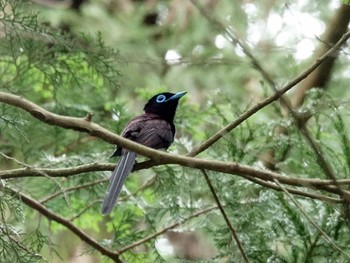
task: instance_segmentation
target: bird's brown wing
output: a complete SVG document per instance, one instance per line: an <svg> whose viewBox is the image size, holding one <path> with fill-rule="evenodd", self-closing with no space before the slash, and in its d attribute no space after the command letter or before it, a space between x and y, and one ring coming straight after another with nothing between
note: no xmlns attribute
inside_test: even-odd
<svg viewBox="0 0 350 263"><path fill-rule="evenodd" d="M144 123L143 127L140 131L135 137L135 141L143 145L156 149L166 149L170 146L174 139L174 135L169 124L165 121L160 119L151 119Z"/></svg>
<svg viewBox="0 0 350 263"><path fill-rule="evenodd" d="M143 114L131 120L127 126L126 126L121 135L124 137L141 144L155 149L166 149L170 146L174 139L175 128L170 124L155 114ZM117 147L112 156L117 156L121 154L121 148Z"/></svg>

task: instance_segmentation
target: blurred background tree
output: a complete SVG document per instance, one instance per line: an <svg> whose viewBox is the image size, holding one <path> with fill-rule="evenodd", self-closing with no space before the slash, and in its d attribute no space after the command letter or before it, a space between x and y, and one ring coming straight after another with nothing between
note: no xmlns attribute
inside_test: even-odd
<svg viewBox="0 0 350 263"><path fill-rule="evenodd" d="M169 151L175 154L193 154L197 146L268 98L306 69L333 46L349 28L350 7L338 1L246 1L188 1L77 0L69 1L40 0L26 1L0 1L0 118L0 167L1 185L0 262L212 262L348 262L350 258L349 212L350 152L348 133L349 119L349 47L345 45L338 49L304 80L290 90L283 100L269 103L228 133L222 133L218 141L198 154L198 158L240 163L255 171L254 175L242 172L237 175L168 164L137 171L129 177L119 202L110 216L104 217L99 213L112 166L108 158L114 146L87 134L44 123L20 108L9 101L4 94L18 95L56 114L83 118L93 112L92 121L118 134L130 118L138 114L149 97L160 91L188 91L177 112L176 121L177 130L176 141ZM265 175L284 175L285 181L266 179Z"/></svg>

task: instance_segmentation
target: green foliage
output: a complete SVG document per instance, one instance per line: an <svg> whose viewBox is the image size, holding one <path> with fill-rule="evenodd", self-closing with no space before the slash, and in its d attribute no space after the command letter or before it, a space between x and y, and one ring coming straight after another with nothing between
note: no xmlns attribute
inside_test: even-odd
<svg viewBox="0 0 350 263"><path fill-rule="evenodd" d="M93 112L93 121L119 134L129 119L141 112L143 103L155 93L162 91L189 91L181 102L176 117L177 139L168 151L177 154L185 154L237 118L254 104L274 93L237 46L229 42L224 32L209 21L190 3L184 5L162 1L151 7L140 1L130 1L131 9L102 1L93 0L83 4L79 12L51 7L43 8L25 1L0 1L0 90L22 96L51 112L67 116L82 117ZM67 177L30 176L21 178L2 179L1 184L15 189L32 197L53 212L69 220L108 249L116 251L135 243L174 223L184 222L176 227L176 231L201 233L208 244L200 251L213 250L208 258L196 257L191 261L176 251L168 256L158 241L167 235L158 236L122 254L121 258L126 262L242 262L242 257L233 238L218 209L194 217L190 216L216 204L200 170L172 165L162 165L134 173L129 177L116 209L107 218L100 215L100 204L106 188L109 171L90 172ZM347 262L347 258L329 243L285 194L257 184L238 176L207 171L228 215L251 262ZM306 142L292 119L284 114L278 102L273 102L228 133L216 143L198 155L199 158L232 162L262 169L261 156L268 151L274 152L278 173L295 178L326 178L325 173L318 163L313 151ZM0 103L0 151L13 159L0 156L1 171L24 167L67 168L85 164L109 161L108 157L114 146L79 132L44 124L19 108ZM268 31L268 16L288 13L298 22L299 17L292 12L304 9L317 20L329 21L329 3L305 3L304 7L268 3L264 1L253 3L245 1L219 1L209 14L231 27L242 40L246 41L256 57L277 83L286 83L309 65L294 56L299 41L303 39L287 26L278 30L288 32L294 37L281 46L274 41L281 34ZM52 222L25 205L14 195L0 188L0 262L67 262L69 254L77 254L75 241L64 238L67 230L62 224ZM310 90L299 113L311 113L306 126L324 152L338 179L347 178L350 170L349 122L348 95L348 57L344 56L337 64L326 91ZM307 213L339 247L349 254L349 230L340 205L293 195ZM143 19L153 12L159 12L158 22L150 27ZM163 60L169 50L177 51L181 58L170 61ZM98 255L95 262L113 262L106 257ZM99 254L94 250L83 247L83 254ZM260 32L260 41L254 43L253 32ZM305 186L297 189L310 193L314 191ZM221 48L215 41L224 38ZM277 134L276 130L283 129L288 132Z"/></svg>

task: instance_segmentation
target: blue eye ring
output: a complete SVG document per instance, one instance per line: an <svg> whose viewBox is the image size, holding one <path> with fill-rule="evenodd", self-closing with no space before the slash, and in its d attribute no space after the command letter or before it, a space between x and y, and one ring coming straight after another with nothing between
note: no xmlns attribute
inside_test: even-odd
<svg viewBox="0 0 350 263"><path fill-rule="evenodd" d="M160 95L158 95L156 99L157 104L158 103L162 103L166 101L166 96L162 94Z"/></svg>

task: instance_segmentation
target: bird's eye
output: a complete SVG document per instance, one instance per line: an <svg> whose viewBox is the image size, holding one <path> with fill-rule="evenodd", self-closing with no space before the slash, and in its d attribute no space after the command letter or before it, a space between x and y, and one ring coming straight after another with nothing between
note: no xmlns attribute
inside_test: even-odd
<svg viewBox="0 0 350 263"><path fill-rule="evenodd" d="M162 95L157 96L156 101L157 103L161 103L165 102L166 98L166 96L161 94Z"/></svg>

